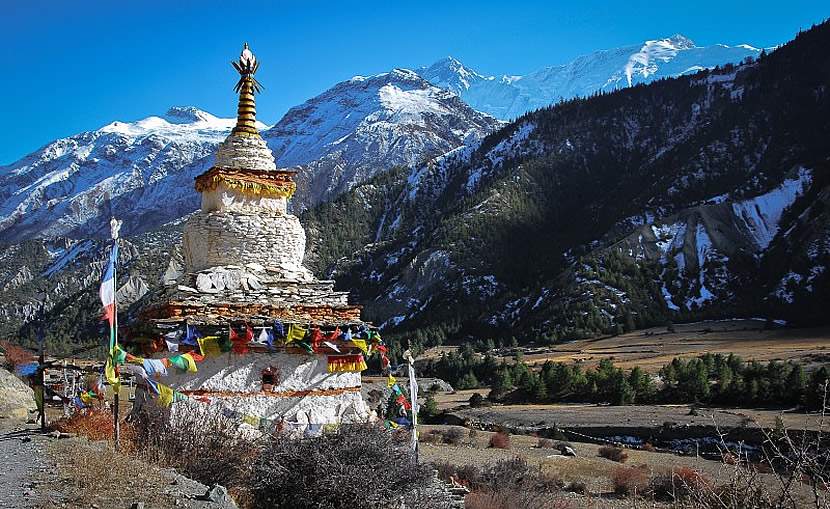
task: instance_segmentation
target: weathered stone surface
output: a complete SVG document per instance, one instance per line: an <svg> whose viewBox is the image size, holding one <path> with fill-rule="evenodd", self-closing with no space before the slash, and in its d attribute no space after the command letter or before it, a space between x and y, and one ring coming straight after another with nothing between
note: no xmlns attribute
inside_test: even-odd
<svg viewBox="0 0 830 509"><path fill-rule="evenodd" d="M207 292L213 287L211 278L209 274L203 273L197 274L196 283L196 287L199 291L203 292Z"/></svg>
<svg viewBox="0 0 830 509"><path fill-rule="evenodd" d="M187 223L183 238L183 250L186 268L189 272L196 272L207 268L234 264L242 266L246 264L255 263L286 278L308 281L314 280L312 274L302 265L305 249L306 237L298 218L292 215L250 214L228 211L223 212L197 213Z"/></svg>
<svg viewBox="0 0 830 509"><path fill-rule="evenodd" d="M26 421L29 413L36 410L33 391L22 381L5 369L0 368L0 419L7 419L24 422Z"/></svg>

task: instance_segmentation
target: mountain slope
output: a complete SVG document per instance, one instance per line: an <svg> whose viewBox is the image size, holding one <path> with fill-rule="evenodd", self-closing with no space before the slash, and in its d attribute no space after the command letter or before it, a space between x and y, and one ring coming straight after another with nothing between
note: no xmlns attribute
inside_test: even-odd
<svg viewBox="0 0 830 509"><path fill-rule="evenodd" d="M830 220L827 210L830 60L822 49L830 42L830 25L824 23L754 63L621 90L613 94L571 101L526 115L476 146L460 149L400 177L384 210L366 209L362 237L365 247L345 259L321 257L313 262L320 271L337 276L344 286L358 286L369 316L396 333L431 341L485 335L556 340L678 320L712 317L770 315L803 324L827 320L818 310L830 295L827 267L830 262ZM305 218L321 231L320 238L337 239L341 222L324 223L311 212Z"/></svg>
<svg viewBox="0 0 830 509"><path fill-rule="evenodd" d="M112 214L124 219L124 234L142 233L198 209L199 198L192 188L193 178L211 166L215 149L235 124L235 119L221 119L192 107L171 109L162 117L153 116L133 123L114 122L97 130L54 141L10 166L0 167L0 241L11 242L33 238L69 237L78 239L106 235ZM395 165L413 165L488 134L501 125L495 119L472 109L450 93L432 86L411 71L397 70L377 76L351 79L289 111L271 130L259 124L281 167L298 168L298 192L292 204L298 210L327 199Z"/></svg>
<svg viewBox="0 0 830 509"><path fill-rule="evenodd" d="M749 57L757 58L761 50L748 45L731 46L719 45L699 47L691 40L679 34L668 38L646 41L641 44L594 52L562 65L546 67L523 76L512 75L486 76L466 67L450 56L418 71L423 77L435 85L453 91L474 108L502 119L513 119L529 111L545 107L562 100L589 96L597 92L607 92L670 77L682 76L729 63L737 63Z"/></svg>
<svg viewBox="0 0 830 509"><path fill-rule="evenodd" d="M220 119L195 108L170 108L164 117L153 116L133 123L115 122L96 130L57 140L11 165L0 167L0 239L7 242L39 237L69 236L74 238L95 237L107 234L109 219L113 214L126 219L123 232L129 234L143 231L191 212L198 207L198 196L192 191L192 179L210 166L213 151L234 125L235 119Z"/></svg>
<svg viewBox="0 0 830 509"><path fill-rule="evenodd" d="M327 200L381 172L395 166L417 164L462 145L474 142L497 128L501 124L491 117L473 110L454 95L431 85L412 71L396 69L391 72L369 77L358 76L336 85L322 94L291 110L272 128L263 134L281 167L298 167L298 192L292 206L299 209Z"/></svg>

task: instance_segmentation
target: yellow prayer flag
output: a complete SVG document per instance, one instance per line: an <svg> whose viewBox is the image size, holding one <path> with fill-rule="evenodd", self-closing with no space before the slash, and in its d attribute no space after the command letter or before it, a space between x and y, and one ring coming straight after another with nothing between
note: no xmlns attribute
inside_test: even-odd
<svg viewBox="0 0 830 509"><path fill-rule="evenodd" d="M388 377L387 382L387 387L391 388L393 386L397 383L397 381L395 377L390 374Z"/></svg>
<svg viewBox="0 0 830 509"><path fill-rule="evenodd" d="M302 341L307 333L307 329L290 323L289 327L288 332L286 336L285 343L290 343L294 341Z"/></svg>
<svg viewBox="0 0 830 509"><path fill-rule="evenodd" d="M190 353L187 353L180 356L183 358L187 364L187 371L191 373L193 373L197 372L197 368L196 363L192 356L191 357Z"/></svg>
<svg viewBox="0 0 830 509"><path fill-rule="evenodd" d="M352 339L351 342L356 346L363 352L366 353L368 352L368 348L366 340L362 339Z"/></svg>
<svg viewBox="0 0 830 509"><path fill-rule="evenodd" d="M259 427L260 421L259 417L254 416L250 415L244 415L242 419L243 423L249 424L250 425L254 427Z"/></svg>
<svg viewBox="0 0 830 509"><path fill-rule="evenodd" d="M167 407L171 405L173 401L174 396L174 392L172 388L163 384L157 384L159 389L158 404L162 406Z"/></svg>
<svg viewBox="0 0 830 509"><path fill-rule="evenodd" d="M222 351L219 345L219 338L216 336L208 336L197 339L200 349L202 355L206 357L213 357L221 355Z"/></svg>
<svg viewBox="0 0 830 509"><path fill-rule="evenodd" d="M118 376L116 376L111 355L107 360L105 366L105 376L108 382L112 387L114 391L120 390L120 380Z"/></svg>

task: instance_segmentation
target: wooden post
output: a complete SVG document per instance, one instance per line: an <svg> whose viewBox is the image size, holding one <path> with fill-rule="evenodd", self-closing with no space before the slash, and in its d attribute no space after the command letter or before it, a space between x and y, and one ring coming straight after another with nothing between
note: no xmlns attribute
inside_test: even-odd
<svg viewBox="0 0 830 509"><path fill-rule="evenodd" d="M45 375L45 349L44 342L41 342L39 361L40 374L41 404L40 426L42 432L46 432L46 398Z"/></svg>
<svg viewBox="0 0 830 509"><path fill-rule="evenodd" d="M46 369L45 360L45 343L44 316L45 296L43 296L44 301L41 301L38 314L38 324L36 332L38 340L40 344L39 364L40 378L41 402L41 409L40 422L41 432L46 432L46 398L45 373Z"/></svg>

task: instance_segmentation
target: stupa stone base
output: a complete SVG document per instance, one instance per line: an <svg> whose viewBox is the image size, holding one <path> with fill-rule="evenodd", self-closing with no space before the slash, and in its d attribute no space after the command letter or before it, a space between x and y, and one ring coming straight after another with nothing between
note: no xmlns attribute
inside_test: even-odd
<svg viewBox="0 0 830 509"><path fill-rule="evenodd" d="M185 263L188 269L194 272L213 267L235 264L240 266L252 263L258 264L272 271L281 271L281 276L286 279L313 280L313 276L302 264L306 243L305 232L296 216L279 214L269 215L265 213L251 214L234 211L215 211L213 212L199 212L189 219L185 228L183 238L183 251Z"/></svg>
<svg viewBox="0 0 830 509"><path fill-rule="evenodd" d="M286 430L296 429L303 432L308 425L360 422L367 420L370 413L361 395L361 376L359 372L328 373L326 355L297 355L276 352L256 355L240 355L228 353L206 359L200 364L198 373L173 373L166 378L180 392L198 400L178 402L174 407L174 413L203 410L205 404L225 414L228 410L244 415L253 415L276 423L282 421ZM273 386L263 386L261 373L269 368L277 373Z"/></svg>

